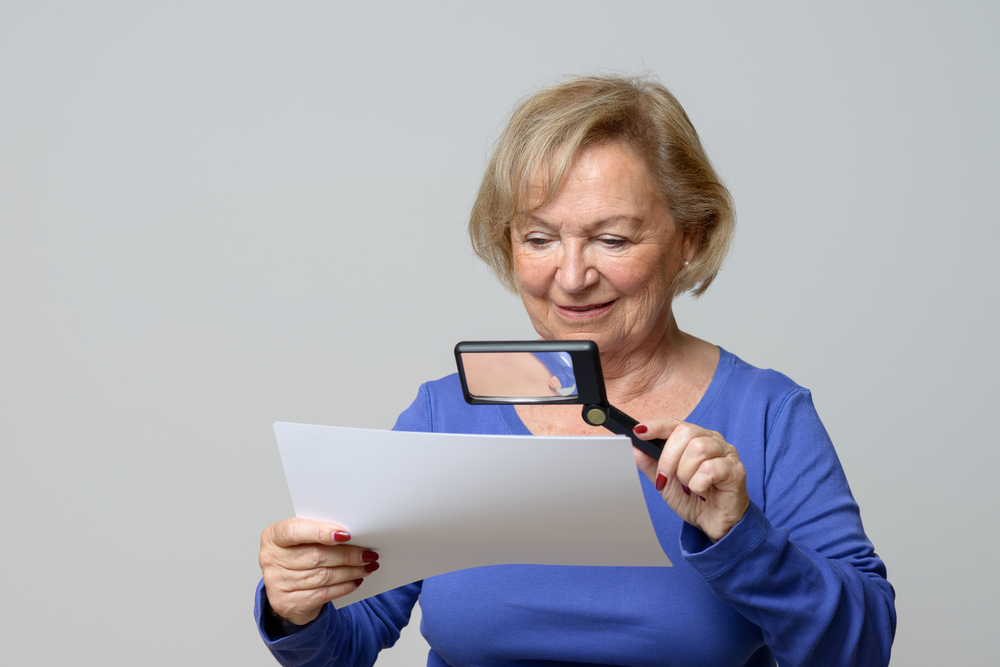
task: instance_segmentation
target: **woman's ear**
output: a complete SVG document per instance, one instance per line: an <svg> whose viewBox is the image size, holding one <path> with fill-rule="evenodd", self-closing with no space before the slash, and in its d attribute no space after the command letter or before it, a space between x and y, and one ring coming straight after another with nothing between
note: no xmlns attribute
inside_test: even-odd
<svg viewBox="0 0 1000 667"><path fill-rule="evenodd" d="M685 233L682 243L681 251L682 259L686 262L693 262L696 256L698 249L701 244L701 234L695 230Z"/></svg>

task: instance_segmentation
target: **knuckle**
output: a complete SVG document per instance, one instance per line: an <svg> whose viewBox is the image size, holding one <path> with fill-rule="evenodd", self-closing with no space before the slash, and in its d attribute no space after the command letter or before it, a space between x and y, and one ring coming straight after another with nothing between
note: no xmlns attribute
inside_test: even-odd
<svg viewBox="0 0 1000 667"><path fill-rule="evenodd" d="M288 571L274 563L267 563L261 567L262 577L265 583L265 587L272 587L281 585L283 589L287 583Z"/></svg>
<svg viewBox="0 0 1000 667"><path fill-rule="evenodd" d="M665 447L659 459L658 466L658 470L669 470L674 468L677 462L672 452L669 452L667 448Z"/></svg>
<svg viewBox="0 0 1000 667"><path fill-rule="evenodd" d="M317 568L307 572L301 582L303 588L314 589L332 584L333 573L328 568Z"/></svg>
<svg viewBox="0 0 1000 667"><path fill-rule="evenodd" d="M707 456L710 452L710 444L703 438L697 437L692 439L691 439L688 445L688 449L691 454L698 457L702 457Z"/></svg>
<svg viewBox="0 0 1000 667"><path fill-rule="evenodd" d="M266 545L259 550L258 563L262 571L264 571L271 568L280 567L282 563L280 558L273 547Z"/></svg>
<svg viewBox="0 0 1000 667"><path fill-rule="evenodd" d="M275 545L280 542L282 535L282 523L276 523L266 526L261 534L261 544L263 548L266 545Z"/></svg>
<svg viewBox="0 0 1000 667"><path fill-rule="evenodd" d="M307 547L304 554L305 560L311 567L315 568L322 567L326 561L326 553L322 545L314 544Z"/></svg>
<svg viewBox="0 0 1000 667"><path fill-rule="evenodd" d="M289 520L286 520L273 524L269 528L269 532L268 537L269 541L277 546L287 546L294 543L294 524Z"/></svg>
<svg viewBox="0 0 1000 667"><path fill-rule="evenodd" d="M686 422L682 422L675 429L677 433L685 439L689 440L695 436L697 429L694 425Z"/></svg>

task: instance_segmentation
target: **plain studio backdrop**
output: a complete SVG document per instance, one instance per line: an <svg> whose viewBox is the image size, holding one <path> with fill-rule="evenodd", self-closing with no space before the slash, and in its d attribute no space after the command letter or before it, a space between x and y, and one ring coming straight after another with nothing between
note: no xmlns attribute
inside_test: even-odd
<svg viewBox="0 0 1000 667"><path fill-rule="evenodd" d="M367 9L336 2L4 2L0 4L0 406L3 665L270 665L251 618L260 530L293 513L271 427L274 420L389 429L423 382L453 372L452 346L459 340L534 338L518 299L502 290L470 252L463 229L489 147L516 100L567 74L604 71L653 72L681 99L738 205L739 231L731 259L706 297L676 304L680 326L760 366L777 368L813 391L898 598L897 665L984 664L991 655L996 615L997 352L999 134L997 3L840 2L836 3L404 3ZM427 651L413 624L379 664L421 665Z"/></svg>

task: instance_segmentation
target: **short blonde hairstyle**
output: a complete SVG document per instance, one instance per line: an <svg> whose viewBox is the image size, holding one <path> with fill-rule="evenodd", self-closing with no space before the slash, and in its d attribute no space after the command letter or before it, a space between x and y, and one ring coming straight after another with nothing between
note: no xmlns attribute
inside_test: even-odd
<svg viewBox="0 0 1000 667"><path fill-rule="evenodd" d="M494 149L470 216L469 231L474 251L488 265L503 286L516 293L511 236L511 221L545 206L555 194L572 159L581 149L607 141L625 144L641 158L675 224L687 235L694 234L698 240L696 257L676 276L674 295L689 291L699 297L713 281L729 251L735 227L735 211L731 196L711 164L697 134L682 106L664 86L649 77L589 76L570 79L529 96L515 108ZM541 202L529 208L533 183L542 168L549 172L547 191Z"/></svg>

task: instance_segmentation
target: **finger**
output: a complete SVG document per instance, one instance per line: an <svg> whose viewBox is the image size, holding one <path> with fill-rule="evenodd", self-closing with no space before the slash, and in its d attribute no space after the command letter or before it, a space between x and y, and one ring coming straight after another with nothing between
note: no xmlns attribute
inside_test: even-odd
<svg viewBox="0 0 1000 667"><path fill-rule="evenodd" d="M269 603L273 611L282 617L298 625L303 625L314 619L323 605L346 595L357 589L363 580L359 578L325 587L291 592L284 592L265 587Z"/></svg>
<svg viewBox="0 0 1000 667"><path fill-rule="evenodd" d="M342 545L334 546L315 544L307 544L284 548L267 552L273 563L290 570L309 570L317 568L362 567L370 563L377 562L378 558L378 553L363 547Z"/></svg>
<svg viewBox="0 0 1000 667"><path fill-rule="evenodd" d="M725 443L721 442L712 436L707 434L694 436L688 441L676 468L676 476L682 483L690 487L690 481L702 464L707 460L723 457L727 454Z"/></svg>
<svg viewBox="0 0 1000 667"><path fill-rule="evenodd" d="M289 594L299 591L318 589L337 585L347 582L365 578L373 572L369 567L378 568L378 563L374 562L361 567L316 568L309 570L300 570L278 569L271 571L265 579L265 585L274 590Z"/></svg>
<svg viewBox="0 0 1000 667"><path fill-rule="evenodd" d="M656 488L661 491L677 477L679 473L678 468L691 440L707 432L696 425L685 422L676 422L670 430L657 465Z"/></svg>
<svg viewBox="0 0 1000 667"><path fill-rule="evenodd" d="M270 542L279 547L286 547L304 544L324 544L329 545L345 543L351 537L345 528L335 523L314 521L298 518L290 518L267 527L262 534L262 546L265 541Z"/></svg>
<svg viewBox="0 0 1000 667"><path fill-rule="evenodd" d="M380 566L376 561L361 567L320 568L305 572L303 577L297 583L297 590L307 590L332 587L339 584L361 580L367 577Z"/></svg>
<svg viewBox="0 0 1000 667"><path fill-rule="evenodd" d="M633 430L636 437L642 440L651 440L656 439L667 440L674 429L683 422L670 418L651 420L636 425ZM633 451L637 467L652 481L656 483L656 475L658 464L658 459L651 456L634 446ZM660 458L663 455L661 450Z"/></svg>
<svg viewBox="0 0 1000 667"><path fill-rule="evenodd" d="M345 594L354 588L346 585L353 582L356 586L379 567L378 561L372 561L358 567L346 567L316 568L308 570L294 570L281 567L264 568L264 583L275 610L283 609L295 612L305 612L311 610L313 605L323 598L306 592L328 590L338 596Z"/></svg>
<svg viewBox="0 0 1000 667"><path fill-rule="evenodd" d="M727 454L726 456L711 458L702 462L689 480L689 487L696 493L707 494L714 488L729 491L738 491L743 485L745 478L745 471L737 456Z"/></svg>
<svg viewBox="0 0 1000 667"><path fill-rule="evenodd" d="M635 426L633 431L639 439L644 440L662 439L666 440L677 426L686 422L670 418L662 418L658 419L645 421Z"/></svg>
<svg viewBox="0 0 1000 667"><path fill-rule="evenodd" d="M655 481L655 474L658 461L633 445L633 452L637 468L647 476L651 481Z"/></svg>

